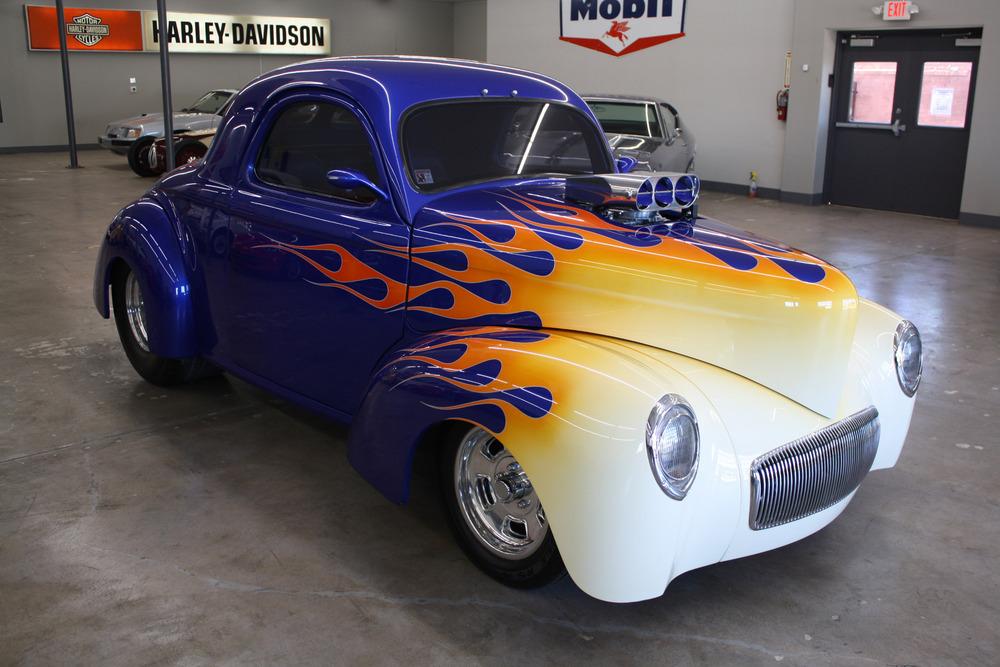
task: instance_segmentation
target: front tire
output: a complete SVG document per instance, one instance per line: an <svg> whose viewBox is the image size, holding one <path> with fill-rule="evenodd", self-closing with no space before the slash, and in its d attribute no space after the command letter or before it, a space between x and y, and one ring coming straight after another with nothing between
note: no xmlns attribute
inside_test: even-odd
<svg viewBox="0 0 1000 667"><path fill-rule="evenodd" d="M162 357L151 351L149 346L145 302L141 286L135 273L127 265L121 264L113 275L112 286L113 308L116 326L123 348L132 366L141 377L152 384L167 387L219 373L218 369L199 358L174 359Z"/></svg>
<svg viewBox="0 0 1000 667"><path fill-rule="evenodd" d="M506 585L517 588L533 588L545 585L563 576L566 571L540 502L526 474L512 454L494 437L482 428L462 423L455 425L448 433L440 453L440 470L443 495L451 526L460 546L473 563L489 576Z"/></svg>
<svg viewBox="0 0 1000 667"><path fill-rule="evenodd" d="M148 137L135 141L130 148L128 154L128 162L131 169L138 175L144 177L151 177L157 175L157 172L150 167L148 152L154 141L153 137Z"/></svg>

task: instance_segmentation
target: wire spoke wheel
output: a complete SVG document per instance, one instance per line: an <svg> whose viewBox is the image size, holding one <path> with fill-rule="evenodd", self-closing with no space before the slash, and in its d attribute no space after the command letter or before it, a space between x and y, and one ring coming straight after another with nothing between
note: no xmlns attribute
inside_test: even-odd
<svg viewBox="0 0 1000 667"><path fill-rule="evenodd" d="M135 341L143 351L149 351L146 321L146 313L143 295L138 281L134 272L130 272L126 280L125 289L125 308L130 329Z"/></svg>
<svg viewBox="0 0 1000 667"><path fill-rule="evenodd" d="M526 559L538 549L548 534L548 526L543 509L529 479L515 458L502 443L485 430L477 427L468 431L459 444L454 467L454 483L459 507L465 521L478 541L492 553L504 559L513 560Z"/></svg>

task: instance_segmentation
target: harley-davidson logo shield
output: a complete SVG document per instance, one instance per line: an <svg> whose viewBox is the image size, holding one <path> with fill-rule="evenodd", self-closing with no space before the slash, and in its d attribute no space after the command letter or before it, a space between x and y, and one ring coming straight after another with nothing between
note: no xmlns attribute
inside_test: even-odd
<svg viewBox="0 0 1000 667"><path fill-rule="evenodd" d="M569 42L615 56L622 56L684 36L684 22L687 0L560 0L560 10L561 40Z"/></svg>
<svg viewBox="0 0 1000 667"><path fill-rule="evenodd" d="M72 18L73 23L66 24L66 33L74 38L82 44L88 47L94 46L104 38L110 34L110 29L108 25L103 24L101 19L88 13L86 13Z"/></svg>

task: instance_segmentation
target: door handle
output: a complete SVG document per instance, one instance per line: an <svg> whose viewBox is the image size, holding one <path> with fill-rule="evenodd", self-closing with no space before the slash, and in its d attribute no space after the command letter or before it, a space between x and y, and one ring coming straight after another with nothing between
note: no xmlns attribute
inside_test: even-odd
<svg viewBox="0 0 1000 667"><path fill-rule="evenodd" d="M905 124L901 124L897 118L891 125L888 124L874 123L836 122L834 127L848 129L861 129L872 130L891 131L897 138L902 133L906 131L907 127Z"/></svg>

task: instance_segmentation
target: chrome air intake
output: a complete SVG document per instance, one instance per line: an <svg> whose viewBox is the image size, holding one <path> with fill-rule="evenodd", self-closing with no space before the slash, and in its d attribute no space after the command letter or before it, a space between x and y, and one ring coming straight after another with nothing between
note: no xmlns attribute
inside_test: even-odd
<svg viewBox="0 0 1000 667"><path fill-rule="evenodd" d="M834 505L854 491L870 469L878 449L880 427L877 408L870 407L761 456L752 463L750 473L751 480L750 529L757 530L769 528L800 519Z"/></svg>
<svg viewBox="0 0 1000 667"><path fill-rule="evenodd" d="M586 206L610 220L631 225L643 225L675 220L693 216L693 208L700 192L700 181L696 175L668 172L648 172L631 174L612 174L572 177L566 179L566 196L568 200Z"/></svg>

